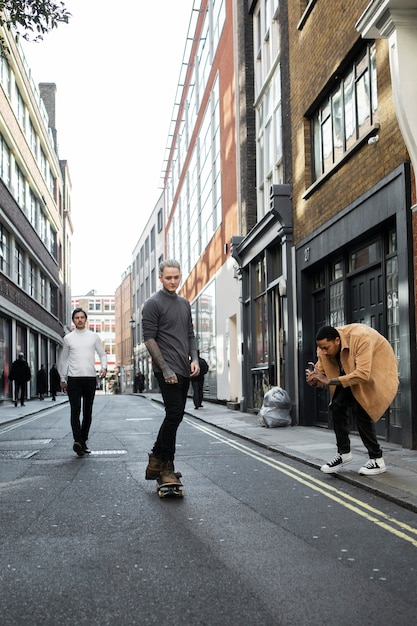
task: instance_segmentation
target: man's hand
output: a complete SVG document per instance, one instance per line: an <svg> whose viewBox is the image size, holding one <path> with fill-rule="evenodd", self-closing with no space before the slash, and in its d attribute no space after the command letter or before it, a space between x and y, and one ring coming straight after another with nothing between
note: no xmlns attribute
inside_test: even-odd
<svg viewBox="0 0 417 626"><path fill-rule="evenodd" d="M192 361L190 365L190 369L191 373L190 376L193 377L197 376L200 372L200 370L199 363L195 361Z"/></svg>
<svg viewBox="0 0 417 626"><path fill-rule="evenodd" d="M61 391L66 394L67 392L67 382L65 381L61 381L60 385L61 387Z"/></svg>
<svg viewBox="0 0 417 626"><path fill-rule="evenodd" d="M317 370L311 371L306 369L306 381L310 386L315 387L318 385L329 385L330 380L325 374L320 372Z"/></svg>
<svg viewBox="0 0 417 626"><path fill-rule="evenodd" d="M173 373L172 370L168 370L168 371L163 372L165 382L168 384L174 384L178 383L178 379L174 371Z"/></svg>

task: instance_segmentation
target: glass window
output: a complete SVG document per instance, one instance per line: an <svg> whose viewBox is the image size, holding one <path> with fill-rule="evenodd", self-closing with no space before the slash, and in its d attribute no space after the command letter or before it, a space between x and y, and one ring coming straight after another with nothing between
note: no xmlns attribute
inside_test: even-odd
<svg viewBox="0 0 417 626"><path fill-rule="evenodd" d="M10 276L10 237L9 233L5 227L0 222L0 269L5 275Z"/></svg>
<svg viewBox="0 0 417 626"><path fill-rule="evenodd" d="M17 284L23 289L25 289L25 257L23 249L17 244L15 246L15 279Z"/></svg>
<svg viewBox="0 0 417 626"><path fill-rule="evenodd" d="M399 371L401 378L400 341L399 307L398 270L398 257L394 255L387 259L386 264L387 298L387 338L393 349L398 361ZM402 426L401 390L390 407L390 425Z"/></svg>
<svg viewBox="0 0 417 626"><path fill-rule="evenodd" d="M167 234L167 252L169 257L177 258L181 265L184 278L199 259L202 250L206 247L221 223L222 217L221 177L220 130L219 89L218 80L215 80L211 94L200 128L196 144L189 161L188 169L184 176L184 183L179 195L179 199L172 214L171 221Z"/></svg>
<svg viewBox="0 0 417 626"><path fill-rule="evenodd" d="M6 57L4 55L0 55L0 82L6 95L10 98L10 67Z"/></svg>
<svg viewBox="0 0 417 626"><path fill-rule="evenodd" d="M340 326L345 324L344 292L344 285L343 281L338 281L330 285L330 326Z"/></svg>
<svg viewBox="0 0 417 626"><path fill-rule="evenodd" d="M40 273L40 303L44 306L46 306L46 298L47 296L46 291L47 283L45 275L42 273Z"/></svg>
<svg viewBox="0 0 417 626"><path fill-rule="evenodd" d="M163 227L163 211L161 208L158 212L157 217L157 232L159 233L162 231Z"/></svg>
<svg viewBox="0 0 417 626"><path fill-rule="evenodd" d="M0 175L4 182L7 187L11 186L10 185L10 150L6 142L0 133Z"/></svg>
<svg viewBox="0 0 417 626"><path fill-rule="evenodd" d="M30 280L29 288L29 292L32 298L36 300L38 299L38 283L37 279L38 271L37 267L33 260L30 260L29 265L29 282Z"/></svg>
<svg viewBox="0 0 417 626"><path fill-rule="evenodd" d="M343 158L346 153L362 138L371 130L372 126L377 120L377 91L376 58L375 44L369 44L362 52L345 74L339 79L338 83L320 105L312 119L312 132L314 144L314 172L316 179L328 171Z"/></svg>
<svg viewBox="0 0 417 626"><path fill-rule="evenodd" d="M29 118L28 130L28 134L29 144L32 152L35 156L36 158L37 148L37 137L35 129L31 120Z"/></svg>
<svg viewBox="0 0 417 626"><path fill-rule="evenodd" d="M57 288L51 282L50 287L50 310L52 314L56 316L58 312L57 301Z"/></svg>
<svg viewBox="0 0 417 626"><path fill-rule="evenodd" d="M257 364L266 363L268 362L268 327L267 304L267 300L266 293L255 300L255 340L256 362Z"/></svg>
<svg viewBox="0 0 417 626"><path fill-rule="evenodd" d="M201 355L209 363L209 371L205 379L205 383L209 388L209 395L217 396L217 379L216 375L217 359L216 313L215 282L211 281L206 287L192 305L192 313L195 333L197 341L197 346Z"/></svg>
<svg viewBox="0 0 417 626"><path fill-rule="evenodd" d="M340 260L335 262L332 266L332 280L337 280L341 279L344 275L344 265L342 260Z"/></svg>
<svg viewBox="0 0 417 626"><path fill-rule="evenodd" d="M18 120L22 129L25 130L25 104L23 98L17 85L16 86L16 111Z"/></svg>
<svg viewBox="0 0 417 626"><path fill-rule="evenodd" d="M269 199L269 188L272 183L282 183L282 155L283 151L282 142L281 76L280 65L278 64L273 73L269 78L256 110L257 154L257 199L258 221L270 210Z"/></svg>
<svg viewBox="0 0 417 626"><path fill-rule="evenodd" d="M254 267L254 295L256 296L261 294L265 291L266 287L266 262L265 258L260 259Z"/></svg>
<svg viewBox="0 0 417 626"><path fill-rule="evenodd" d="M322 289L325 285L325 273L324 268L322 268L313 274L313 286L314 290Z"/></svg>
<svg viewBox="0 0 417 626"><path fill-rule="evenodd" d="M349 271L354 271L365 267L380 260L381 258L381 241L376 241L352 253L351 254L349 260Z"/></svg>
<svg viewBox="0 0 417 626"><path fill-rule="evenodd" d="M16 181L15 190L15 198L21 209L24 211L26 207L26 183L24 175L16 163L15 170Z"/></svg>

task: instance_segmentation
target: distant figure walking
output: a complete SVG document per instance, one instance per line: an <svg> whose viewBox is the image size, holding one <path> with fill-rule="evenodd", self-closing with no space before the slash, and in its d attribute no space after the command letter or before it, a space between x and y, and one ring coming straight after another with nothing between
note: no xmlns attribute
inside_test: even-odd
<svg viewBox="0 0 417 626"><path fill-rule="evenodd" d="M191 377L191 382L193 390L193 394L194 408L198 409L203 407L202 401L203 401L204 378L208 371L208 365L204 358L200 358L200 352L197 350L200 369L200 373L192 379Z"/></svg>
<svg viewBox="0 0 417 626"><path fill-rule="evenodd" d="M25 405L26 386L28 381L31 379L31 371L22 351L12 364L9 375L9 380L14 381L14 404L17 408L19 397L20 396L21 407Z"/></svg>
<svg viewBox="0 0 417 626"><path fill-rule="evenodd" d="M145 378L144 374L140 371L138 371L135 376L134 383L134 392L137 393L141 393L144 391L145 385Z"/></svg>
<svg viewBox="0 0 417 626"><path fill-rule="evenodd" d="M53 364L51 368L49 373L50 391L52 397L52 401L56 401L56 396L61 387L60 384L60 375L56 364Z"/></svg>
<svg viewBox="0 0 417 626"><path fill-rule="evenodd" d="M46 369L45 364L41 364L41 368L38 370L36 378L37 386L37 391L40 400L44 400L45 394L47 394L48 384L47 373Z"/></svg>

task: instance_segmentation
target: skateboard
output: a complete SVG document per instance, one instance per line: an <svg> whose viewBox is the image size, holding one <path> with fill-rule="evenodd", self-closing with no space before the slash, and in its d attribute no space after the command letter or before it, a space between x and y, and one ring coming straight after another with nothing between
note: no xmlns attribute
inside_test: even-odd
<svg viewBox="0 0 417 626"><path fill-rule="evenodd" d="M159 496L161 498L172 496L175 497L183 497L184 493L182 487L184 486L180 483L162 483L161 479L157 479L156 484L156 489Z"/></svg>

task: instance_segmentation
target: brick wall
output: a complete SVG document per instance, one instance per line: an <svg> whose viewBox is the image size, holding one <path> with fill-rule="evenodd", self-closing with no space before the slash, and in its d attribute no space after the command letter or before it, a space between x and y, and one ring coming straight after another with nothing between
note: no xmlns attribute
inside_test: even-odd
<svg viewBox="0 0 417 626"><path fill-rule="evenodd" d="M391 92L388 43L385 39L376 41L378 91L379 141L371 146L366 142L305 199L303 195L312 183L310 138L310 124L306 115L345 59L362 42L354 24L368 4L368 0L339 1L333 2L316 2L301 30L296 28L300 20L300 7L298 3L289 3L290 61L290 75L293 159L294 240L295 244L342 209L360 196L402 163L410 160L397 122Z"/></svg>

